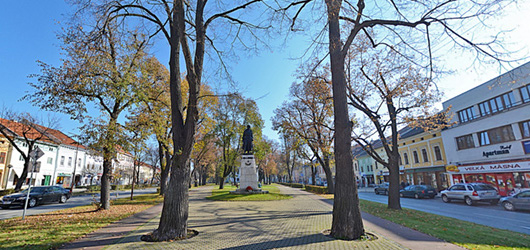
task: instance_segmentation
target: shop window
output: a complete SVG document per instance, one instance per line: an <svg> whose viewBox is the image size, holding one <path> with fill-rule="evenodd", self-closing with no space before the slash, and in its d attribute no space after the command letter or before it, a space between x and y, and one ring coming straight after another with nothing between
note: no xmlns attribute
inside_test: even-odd
<svg viewBox="0 0 530 250"><path fill-rule="evenodd" d="M407 165L409 164L408 156L407 153L404 153L403 155L406 166Z"/></svg>
<svg viewBox="0 0 530 250"><path fill-rule="evenodd" d="M5 152L1 152L0 155L0 164L4 164L5 162L6 153Z"/></svg>
<svg viewBox="0 0 530 250"><path fill-rule="evenodd" d="M475 147L472 135L470 134L468 135L466 135L459 137L456 138L458 150L466 149L469 148L473 148Z"/></svg>
<svg viewBox="0 0 530 250"><path fill-rule="evenodd" d="M419 159L417 151L413 151L414 164L415 163L419 163Z"/></svg>
<svg viewBox="0 0 530 250"><path fill-rule="evenodd" d="M530 138L530 120L522 122L519 124L520 126L521 133L523 138Z"/></svg>
<svg viewBox="0 0 530 250"><path fill-rule="evenodd" d="M441 161L443 160L442 157L441 151L439 146L434 146L434 150L436 161Z"/></svg>
<svg viewBox="0 0 530 250"><path fill-rule="evenodd" d="M428 160L429 162L427 153L426 149L423 149L421 150L423 159L424 162L428 162Z"/></svg>
<svg viewBox="0 0 530 250"><path fill-rule="evenodd" d="M479 137L479 142L481 146L511 141L514 141L515 139L511 125L506 125L508 126L504 126L484 131L478 133Z"/></svg>
<svg viewBox="0 0 530 250"><path fill-rule="evenodd" d="M524 103L530 102L530 85L527 85L525 86L521 88L520 87L520 91L523 102Z"/></svg>
<svg viewBox="0 0 530 250"><path fill-rule="evenodd" d="M459 117L460 123L464 123L472 120L476 118L474 114L473 107L470 107L463 110L457 112Z"/></svg>

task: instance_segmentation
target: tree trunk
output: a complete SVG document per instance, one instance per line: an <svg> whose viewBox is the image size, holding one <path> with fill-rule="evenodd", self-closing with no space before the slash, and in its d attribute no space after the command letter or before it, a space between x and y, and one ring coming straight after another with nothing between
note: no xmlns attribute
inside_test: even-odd
<svg viewBox="0 0 530 250"><path fill-rule="evenodd" d="M333 175L331 170L329 166L327 167L323 167L326 176L327 184L327 193L330 194L334 194L334 186Z"/></svg>
<svg viewBox="0 0 530 250"><path fill-rule="evenodd" d="M181 238L185 238L187 235L187 224L189 205L189 198L188 187L190 175L185 159L185 155L178 158L179 162L174 162L171 173L171 180L164 196L164 203L159 226L153 233L153 238L157 241L166 241Z"/></svg>
<svg viewBox="0 0 530 250"><path fill-rule="evenodd" d="M112 162L111 159L107 159L107 157L104 157L103 166L103 173L101 179L101 184L100 199L101 205L100 209L103 209L108 210L110 207L110 174L112 166ZM104 149L103 148L104 152L108 152L108 150Z"/></svg>
<svg viewBox="0 0 530 250"><path fill-rule="evenodd" d="M399 192L400 188L399 179L399 156L400 158L398 147L398 134L397 129L396 118L397 114L396 109L391 98L387 98L387 108L392 122L391 125L392 135L391 139L392 141L391 150L388 158L389 180L388 208L393 209L401 209Z"/></svg>
<svg viewBox="0 0 530 250"><path fill-rule="evenodd" d="M353 167L353 160L351 148L351 122L349 119L346 93L346 82L344 68L344 58L345 53L341 51L342 47L342 42L340 36L340 30L339 15L342 2L339 0L326 0L328 19L332 81L334 112L335 136L334 147L335 151L336 169L335 195L334 202L331 235L335 238L351 240L358 239L364 234L364 229L361 215L359 207L359 202Z"/></svg>
<svg viewBox="0 0 530 250"><path fill-rule="evenodd" d="M164 168L161 169L161 173L160 190L160 195L164 195L165 194L168 181L169 173L171 169L172 163L170 153L166 151L165 154L166 163Z"/></svg>
<svg viewBox="0 0 530 250"><path fill-rule="evenodd" d="M29 171L31 158L29 157L24 159L24 167L20 177L18 179L15 186L15 192L19 192L21 189L27 178L28 173ZM29 156L29 153L28 154Z"/></svg>
<svg viewBox="0 0 530 250"><path fill-rule="evenodd" d="M311 167L311 171L312 185L316 185L316 167L312 166Z"/></svg>
<svg viewBox="0 0 530 250"><path fill-rule="evenodd" d="M224 177L220 177L219 180L219 189L224 189L224 182L225 178Z"/></svg>

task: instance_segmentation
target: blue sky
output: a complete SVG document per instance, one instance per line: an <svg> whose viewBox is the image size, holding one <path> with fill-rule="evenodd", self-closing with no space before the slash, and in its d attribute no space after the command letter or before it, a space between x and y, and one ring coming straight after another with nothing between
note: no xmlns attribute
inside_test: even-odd
<svg viewBox="0 0 530 250"><path fill-rule="evenodd" d="M45 118L47 114L26 102L19 102L20 98L30 89L27 83L32 80L27 76L39 72L36 61L41 60L56 67L60 62L60 44L56 37L56 32L61 28L58 24L71 9L69 5L63 1L56 0L50 1L24 0L22 1L3 1L0 11L0 107L6 107L19 112L27 111L35 115ZM271 51L264 51L258 55L241 57L235 62L231 62L231 72L240 89L244 95L253 98L259 98L257 102L263 118L266 122L264 133L270 138L277 139L276 131L272 131L270 119L273 115L273 110L279 106L287 97L289 87L295 79L293 75L298 66L298 62L290 59L301 55L305 38L297 37L295 42L282 49L275 48ZM444 68L456 70L455 74L444 78L439 82L439 86L445 93L445 100L486 81L502 72L494 65L482 65L478 67L469 67L473 63L472 58L466 59L449 53ZM510 34L510 45L519 48L525 48L523 53L527 52L530 47L530 26L525 18L530 12L530 3L525 1L519 7L506 10L506 15L495 22L496 28L506 28L515 30ZM67 115L53 114L61 119L60 129L67 133L77 133L76 128L79 124L75 121L71 121ZM168 62L164 44L156 47L155 53L160 55L160 59L162 63ZM512 66L518 66L521 62Z"/></svg>

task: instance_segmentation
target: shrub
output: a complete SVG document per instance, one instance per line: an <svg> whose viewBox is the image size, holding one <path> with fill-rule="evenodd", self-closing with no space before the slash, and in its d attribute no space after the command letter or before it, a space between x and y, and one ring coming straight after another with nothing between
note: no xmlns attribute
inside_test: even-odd
<svg viewBox="0 0 530 250"><path fill-rule="evenodd" d="M92 186L87 186L87 191L101 191L101 186L97 185L90 185Z"/></svg>
<svg viewBox="0 0 530 250"><path fill-rule="evenodd" d="M3 196L14 193L15 192L14 189L7 189L5 190L0 190L0 196Z"/></svg>
<svg viewBox="0 0 530 250"><path fill-rule="evenodd" d="M305 187L306 191L318 194L326 194L328 192L327 187L321 186L310 185L306 185Z"/></svg>

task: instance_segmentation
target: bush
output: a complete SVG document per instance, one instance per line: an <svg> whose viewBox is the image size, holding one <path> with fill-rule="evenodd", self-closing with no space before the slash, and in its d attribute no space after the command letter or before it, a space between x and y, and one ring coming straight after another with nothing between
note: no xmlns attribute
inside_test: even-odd
<svg viewBox="0 0 530 250"><path fill-rule="evenodd" d="M327 187L319 186L310 185L306 185L305 187L306 191L318 194L326 194L328 192Z"/></svg>
<svg viewBox="0 0 530 250"><path fill-rule="evenodd" d="M4 196L10 194L15 193L14 189L7 189L5 190L0 190L0 196Z"/></svg>
<svg viewBox="0 0 530 250"><path fill-rule="evenodd" d="M93 185L91 186L87 186L87 191L93 191L91 192L97 191L101 191L101 186L97 185Z"/></svg>
<svg viewBox="0 0 530 250"><path fill-rule="evenodd" d="M304 185L299 183L278 183L286 186L289 186L295 188L304 188Z"/></svg>

